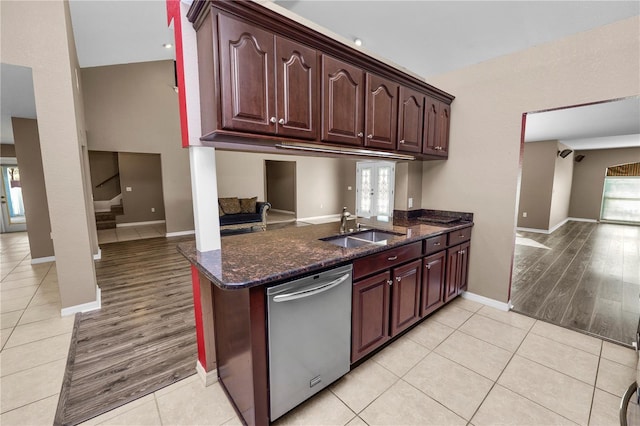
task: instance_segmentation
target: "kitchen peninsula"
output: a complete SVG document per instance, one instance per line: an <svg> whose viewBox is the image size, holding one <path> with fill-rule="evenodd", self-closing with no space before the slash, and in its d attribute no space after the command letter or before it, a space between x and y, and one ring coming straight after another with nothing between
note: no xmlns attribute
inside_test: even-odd
<svg viewBox="0 0 640 426"><path fill-rule="evenodd" d="M193 264L194 278L198 277L204 322L196 332L208 352L206 362L215 362L219 379L239 414L247 424L268 424L270 420L267 312L266 289L281 283L316 274L338 266L353 265L352 330L351 360L352 365L381 347L465 290L473 214L460 213L453 223L433 223L414 218L398 217L392 222L368 222L363 227L394 233L384 241L351 248L340 247L322 239L339 234L338 223L292 227L264 232L238 235L222 238L222 249L198 253L193 242L181 244L178 249ZM358 235L357 230L347 235Z"/></svg>

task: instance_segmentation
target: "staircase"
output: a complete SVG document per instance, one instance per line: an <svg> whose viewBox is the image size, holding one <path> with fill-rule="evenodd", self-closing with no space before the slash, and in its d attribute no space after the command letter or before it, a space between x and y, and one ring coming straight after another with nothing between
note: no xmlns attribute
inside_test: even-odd
<svg viewBox="0 0 640 426"><path fill-rule="evenodd" d="M116 228L116 216L124 214L122 204L120 204L111 206L110 211L95 212L95 215L97 230L112 229Z"/></svg>

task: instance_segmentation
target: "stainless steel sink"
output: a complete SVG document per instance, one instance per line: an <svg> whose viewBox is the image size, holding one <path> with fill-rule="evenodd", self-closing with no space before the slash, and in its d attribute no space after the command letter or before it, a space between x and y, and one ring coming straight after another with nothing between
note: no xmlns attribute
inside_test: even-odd
<svg viewBox="0 0 640 426"><path fill-rule="evenodd" d="M321 238L322 241L325 241L338 246L346 248L355 248L370 244L386 245L389 238L405 235L403 234L394 232L377 230L367 230L361 231L352 234L346 235L330 236L332 237Z"/></svg>

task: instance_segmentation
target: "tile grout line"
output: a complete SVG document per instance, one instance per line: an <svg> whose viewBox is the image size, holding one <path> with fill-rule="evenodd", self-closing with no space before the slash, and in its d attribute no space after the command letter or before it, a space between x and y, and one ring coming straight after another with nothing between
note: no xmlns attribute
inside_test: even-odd
<svg viewBox="0 0 640 426"><path fill-rule="evenodd" d="M593 406L595 397L595 393L597 388L597 380L600 370L600 363L602 359L603 346L604 346L603 342L601 342L600 349L600 354L598 358L598 364L596 370L596 376L594 382L593 391L591 397L591 403L589 411L588 422L589 425L591 421L591 417L593 413Z"/></svg>

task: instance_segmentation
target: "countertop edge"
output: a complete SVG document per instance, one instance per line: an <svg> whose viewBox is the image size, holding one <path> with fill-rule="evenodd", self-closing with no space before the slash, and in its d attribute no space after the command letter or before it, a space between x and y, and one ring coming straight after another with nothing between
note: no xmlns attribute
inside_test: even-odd
<svg viewBox="0 0 640 426"><path fill-rule="evenodd" d="M404 240L385 245L376 245L372 244L367 250L344 255L339 258L330 258L325 261L321 262L312 263L303 267L284 271L276 275L267 276L254 280L242 282L225 283L217 277L205 266L198 261L198 254L203 255L221 256L222 249L200 252L196 250L187 249L196 243L181 243L177 245L177 251L180 253L205 276L208 280L219 288L225 290L241 290L263 285L275 284L287 279L296 278L315 273L331 267L342 266L340 265L350 263L357 259L375 254L380 252L420 241L462 229L475 226L473 222L466 222L458 225L446 227L439 231L423 235L408 237Z"/></svg>

